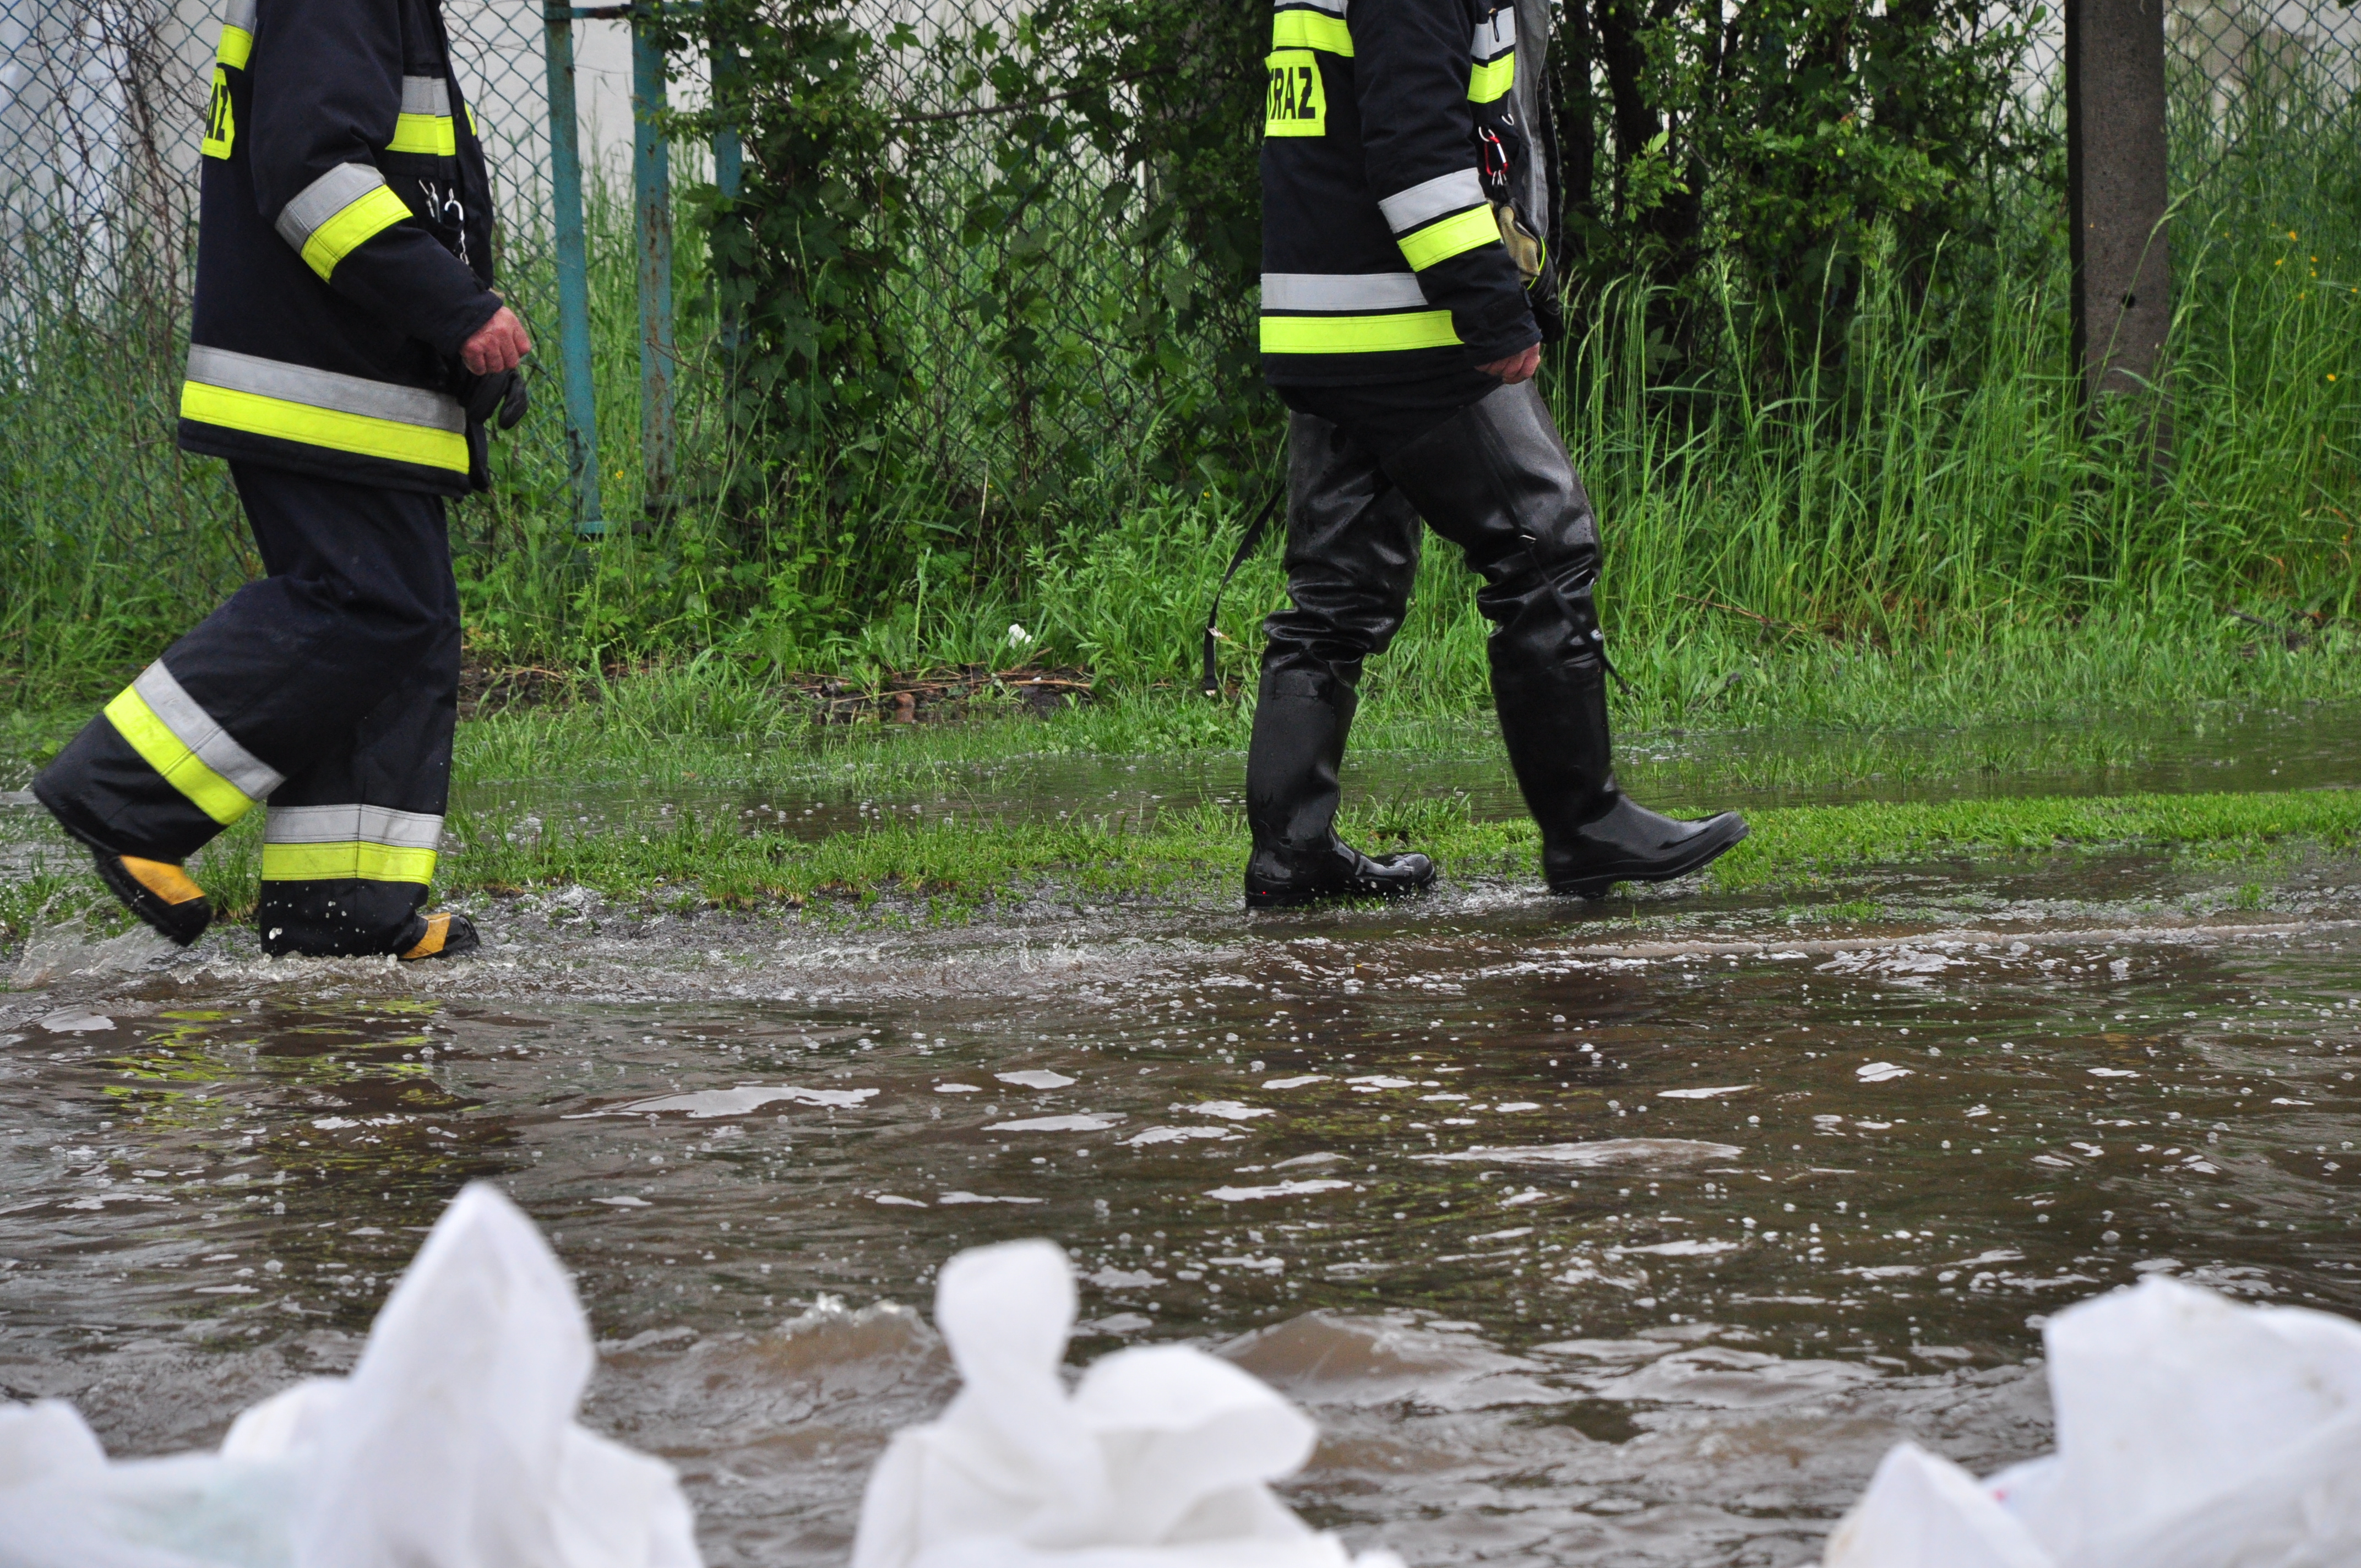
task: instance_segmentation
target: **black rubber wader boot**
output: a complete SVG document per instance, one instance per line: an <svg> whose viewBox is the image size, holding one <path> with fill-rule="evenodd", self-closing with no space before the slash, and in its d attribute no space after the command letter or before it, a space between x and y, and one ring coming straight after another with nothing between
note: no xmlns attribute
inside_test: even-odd
<svg viewBox="0 0 2361 1568"><path fill-rule="evenodd" d="M1425 854L1401 853L1371 858L1339 839L1332 824L1340 801L1339 769L1356 700L1351 689L1331 685L1323 692L1295 671L1265 672L1261 684L1248 759L1247 814L1255 845L1246 874L1246 905L1249 909L1289 906L1339 897L1397 897L1421 891L1433 880L1433 865Z"/></svg>
<svg viewBox="0 0 2361 1568"><path fill-rule="evenodd" d="M1544 876L1551 893L1597 898L1618 881L1664 881L1697 871L1746 836L1746 825L1735 812L1687 822L1646 810L1622 794L1614 778L1604 685L1608 663L1592 594L1601 558L1593 512L1545 403L1532 383L1502 388L1384 460L1386 471L1435 531L1460 545L1486 581L1477 603L1495 627L1488 641L1492 689L1507 750L1529 809L1543 831Z"/></svg>
<svg viewBox="0 0 2361 1568"><path fill-rule="evenodd" d="M1248 909L1294 905L1332 898L1397 897L1418 892L1433 881L1433 862L1422 853L1399 853L1372 858L1342 842L1333 826L1340 797L1338 773L1356 704L1356 692L1363 659L1387 646L1400 625L1418 565L1419 521L1366 452L1326 420L1298 412L1290 421L1287 573L1291 607L1266 620L1267 640L1247 764L1247 813L1254 846L1244 883Z"/></svg>

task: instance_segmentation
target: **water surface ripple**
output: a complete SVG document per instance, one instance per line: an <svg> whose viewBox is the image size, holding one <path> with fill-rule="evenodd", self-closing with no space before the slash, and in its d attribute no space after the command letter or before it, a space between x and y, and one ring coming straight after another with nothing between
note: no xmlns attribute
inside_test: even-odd
<svg viewBox="0 0 2361 1568"><path fill-rule="evenodd" d="M1184 1336L1216 1347L1311 1406L1327 1436L1291 1496L1312 1519L1425 1564L1792 1564L1805 1561L1886 1445L1905 1434L1982 1469L2048 1443L2037 1325L2061 1304L2159 1270L2258 1299L2359 1311L2361 866L2300 867L2259 911L2191 904L2187 867L2117 859L1920 877L1923 916L1836 927L1805 911L1704 900L1581 911L1482 887L1409 909L1265 917L1064 905L1005 925L851 936L747 916L615 922L577 899L493 904L485 959L445 969L254 960L231 945L0 997L0 1387L76 1400L118 1453L215 1441L235 1410L303 1372L341 1368L439 1207L470 1177L500 1180L540 1222L577 1279L604 1351L588 1419L683 1467L717 1565L840 1561L866 1469L892 1428L938 1409L952 1379L923 1316L935 1270L958 1247L1034 1234L1061 1241L1084 1277L1080 1361L1122 1343Z"/></svg>

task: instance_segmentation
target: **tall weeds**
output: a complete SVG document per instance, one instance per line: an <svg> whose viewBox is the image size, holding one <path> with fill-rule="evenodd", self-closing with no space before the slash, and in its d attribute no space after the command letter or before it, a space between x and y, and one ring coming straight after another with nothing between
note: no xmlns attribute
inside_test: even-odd
<svg viewBox="0 0 2361 1568"><path fill-rule="evenodd" d="M2361 290L2361 115L2327 82L2281 82L2269 104L2183 104L2176 120L2175 319L2166 373L2174 458L2157 468L2138 433L2154 405L2113 407L2086 430L2069 354L2062 213L2039 183L2011 200L2015 236L1998 251L1905 258L1872 247L1841 340L1792 346L1775 376L1754 372L1781 326L1725 272L1705 280L1723 328L1717 374L1660 386L1644 291L1615 283L1580 301L1548 386L1600 514L1609 555L1603 592L1621 664L1668 714L1744 702L1750 668L1878 652L1938 679L1947 649L2011 647L2050 660L2071 628L2110 640L2114 658L2255 630L2235 613L2302 631L2353 615ZM719 360L700 246L679 247L686 499L668 516L592 546L572 532L555 376L540 378L529 422L499 447L497 492L457 508L455 526L473 657L489 663L590 665L718 658L745 669L863 672L1031 659L1083 665L1133 688L1192 679L1201 615L1255 491L1152 479L1138 455L1155 442L1075 455L1013 532L1008 499L952 462L769 473L748 466L719 414ZM170 422L183 349L173 300L34 288L0 388L0 675L26 700L89 693L137 666L255 567L221 466L175 454ZM609 518L637 514L636 350L627 211L594 204L593 313ZM1372 672L1377 694L1417 704L1466 706L1483 692L1483 628L1460 566L1433 551L1396 650ZM1268 552L1233 587L1224 618L1225 674L1241 678L1280 582ZM510 255L512 286L555 349L546 258ZM932 409L917 430L862 433L854 441L939 444L957 411Z"/></svg>

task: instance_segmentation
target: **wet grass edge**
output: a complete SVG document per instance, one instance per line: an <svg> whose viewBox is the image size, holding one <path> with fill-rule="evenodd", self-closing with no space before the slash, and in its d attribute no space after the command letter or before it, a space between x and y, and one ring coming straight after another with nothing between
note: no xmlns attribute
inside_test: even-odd
<svg viewBox="0 0 2361 1568"><path fill-rule="evenodd" d="M529 837L494 817L464 817L454 824L461 850L448 860L450 891L497 894L569 885L665 906L868 905L892 894L939 914L973 913L988 903L1054 894L1180 896L1238 875L1249 843L1241 814L1207 806L1150 818L1051 822L968 819L875 827L810 840L742 830L731 820L686 820L662 835L571 835L560 828ZM2198 850L2219 860L2279 854L2298 844L2344 851L2361 842L2361 791L2304 791L2300 793L1986 800L1779 808L1752 814L1751 835L1705 875L1709 890L1730 893L1808 884L1830 871L1950 859L1994 860L2059 851ZM1371 852L1416 846L1433 855L1444 880L1538 877L1539 834L1530 821L1471 821L1459 802L1436 802L1407 821L1402 806L1345 812L1342 828Z"/></svg>
<svg viewBox="0 0 2361 1568"><path fill-rule="evenodd" d="M538 830L490 813L454 817L437 891L457 899L504 898L581 886L615 904L684 914L708 909L801 911L819 918L965 921L1034 903L1128 897L1191 905L1227 895L1247 852L1246 827L1237 811L1206 806L1139 822L1122 817L1052 822L964 818L874 827L809 840L741 829L733 819L686 817L663 834L575 833L559 825ZM2168 852L2218 863L2281 858L2303 849L2345 853L2361 845L2361 790L1982 800L1773 808L1751 814L1752 834L1701 878L1705 892L1808 892L1839 872L1940 861L1996 862L2053 853ZM1444 882L1538 880L1538 833L1529 821L1472 821L1458 800L1347 809L1340 826L1370 852L1416 846L1435 857ZM0 885L0 939L13 948L38 927L81 917L109 932L128 923L92 880L47 872ZM250 822L219 839L193 866L225 919L250 916L258 889L259 834Z"/></svg>

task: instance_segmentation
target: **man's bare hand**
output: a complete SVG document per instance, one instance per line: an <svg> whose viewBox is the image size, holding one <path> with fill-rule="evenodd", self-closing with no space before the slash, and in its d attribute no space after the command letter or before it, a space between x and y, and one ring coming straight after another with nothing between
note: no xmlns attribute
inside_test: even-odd
<svg viewBox="0 0 2361 1568"><path fill-rule="evenodd" d="M513 370L533 348L522 322L505 305L495 315L463 344L460 356L467 369L478 375L490 375Z"/></svg>
<svg viewBox="0 0 2361 1568"><path fill-rule="evenodd" d="M1536 343L1514 356L1478 367L1479 372L1496 377L1507 385L1516 385L1532 379L1537 373L1540 362L1540 345Z"/></svg>

